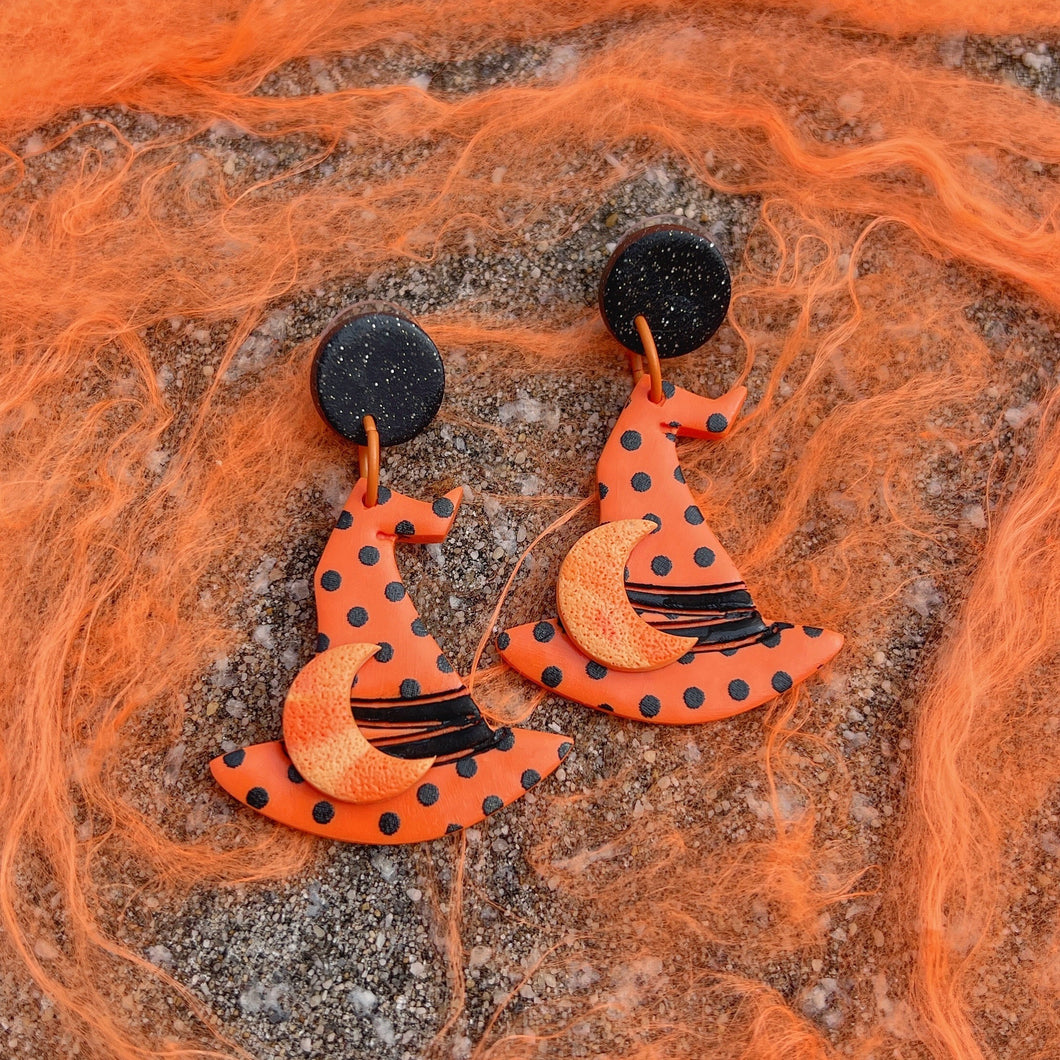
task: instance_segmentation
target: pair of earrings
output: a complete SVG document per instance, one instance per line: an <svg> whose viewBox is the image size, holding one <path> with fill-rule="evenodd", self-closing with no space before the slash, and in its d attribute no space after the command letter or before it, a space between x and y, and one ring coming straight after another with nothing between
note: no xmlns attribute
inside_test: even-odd
<svg viewBox="0 0 1060 1060"><path fill-rule="evenodd" d="M295 677L283 707L283 739L238 749L212 760L212 775L236 799L280 823L332 838L371 844L418 842L469 827L523 795L558 767L573 746L569 737L520 728L492 729L418 614L397 571L394 550L399 542L441 542L452 525L462 495L459 488L431 503L404 496L379 483L380 447L410 440L430 423L441 404L445 376L439 352L425 332L394 308L366 305L347 311L322 335L312 364L311 390L324 421L358 446L360 475L323 552L315 577L319 653ZM600 524L577 541L559 569L556 618L507 629L496 640L501 656L514 669L551 691L598 710L657 724L695 724L747 711L786 691L824 665L842 647L841 635L819 628L763 619L733 562L710 530L685 481L676 453L677 437L716 439L726 435L747 394L740 386L715 401L663 381L659 361L699 348L724 321L732 289L724 261L711 240L682 225L658 224L631 234L613 252L600 283L600 309L609 330L628 350L636 384L598 460Z"/></svg>

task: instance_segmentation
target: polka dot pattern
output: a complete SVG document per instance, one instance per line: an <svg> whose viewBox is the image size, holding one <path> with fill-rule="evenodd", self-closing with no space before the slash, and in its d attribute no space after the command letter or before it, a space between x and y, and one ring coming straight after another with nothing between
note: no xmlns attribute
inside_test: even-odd
<svg viewBox="0 0 1060 1060"><path fill-rule="evenodd" d="M455 509L452 501L447 496L434 501L432 505L432 511L438 517L447 519L452 516Z"/></svg>
<svg viewBox="0 0 1060 1060"><path fill-rule="evenodd" d="M384 812L379 819L379 829L382 834L388 836L394 836L398 831L401 824L400 819L396 813L390 812Z"/></svg>
<svg viewBox="0 0 1060 1060"><path fill-rule="evenodd" d="M368 612L363 606L355 606L348 611L347 618L349 625L355 628L361 628L368 622Z"/></svg>
<svg viewBox="0 0 1060 1060"><path fill-rule="evenodd" d="M527 769L521 774L520 783L524 790L528 790L538 783L541 778L540 774L534 769Z"/></svg>
<svg viewBox="0 0 1060 1060"><path fill-rule="evenodd" d="M475 776L478 771L478 764L474 757L468 756L458 760L456 766L456 771L459 776L465 779L469 779Z"/></svg>
<svg viewBox="0 0 1060 1060"><path fill-rule="evenodd" d="M661 702L657 696L649 694L644 696L639 703L639 709L641 714L646 718L652 718L658 715L661 709Z"/></svg>
<svg viewBox="0 0 1060 1060"><path fill-rule="evenodd" d="M730 697L736 701L743 701L747 699L750 693L750 687L743 679L733 679L728 686L728 692Z"/></svg>
<svg viewBox="0 0 1060 1060"><path fill-rule="evenodd" d="M421 686L419 682L411 678L407 678L401 681L400 690L400 694L403 699L415 699L421 695Z"/></svg>
<svg viewBox="0 0 1060 1060"><path fill-rule="evenodd" d="M495 813L503 807L503 801L498 795L489 795L483 800L482 807L483 812L488 815Z"/></svg>
<svg viewBox="0 0 1060 1060"><path fill-rule="evenodd" d="M704 521L704 517L698 506L694 505L690 505L685 509L684 514L685 521L691 525L701 525Z"/></svg>
<svg viewBox="0 0 1060 1060"><path fill-rule="evenodd" d="M317 824L324 825L329 824L333 819L335 815L335 809L332 803L326 800L321 800L315 804L312 810L312 815L313 819Z"/></svg>
<svg viewBox="0 0 1060 1060"><path fill-rule="evenodd" d="M699 688L694 686L686 689L683 695L683 700L686 706L690 709L699 709L705 701L705 697L704 692Z"/></svg>
<svg viewBox="0 0 1060 1060"><path fill-rule="evenodd" d="M533 635L535 640L540 643L547 643L553 639L556 631L552 623L543 621L538 623L534 626Z"/></svg>
<svg viewBox="0 0 1060 1060"><path fill-rule="evenodd" d="M563 679L563 673L557 666L548 666L543 671L541 675L541 680L544 685L552 689L557 688L561 683Z"/></svg>
<svg viewBox="0 0 1060 1060"><path fill-rule="evenodd" d="M348 530L353 524L353 517L351 513L345 510L340 513L336 523L336 528L340 530Z"/></svg>
<svg viewBox="0 0 1060 1060"><path fill-rule="evenodd" d="M338 571L328 570L321 575L320 582L322 588L326 591L332 592L339 589L342 582L341 576Z"/></svg>
<svg viewBox="0 0 1060 1060"><path fill-rule="evenodd" d="M387 599L392 602L398 602L404 599L406 592L404 585L399 581L392 581L386 585L384 592Z"/></svg>
<svg viewBox="0 0 1060 1060"><path fill-rule="evenodd" d="M670 573L673 565L671 560L666 555L656 555L651 562L651 568L653 573L659 576L664 576Z"/></svg>
<svg viewBox="0 0 1060 1060"><path fill-rule="evenodd" d="M728 426L728 420L722 413L714 413L707 419L707 429L713 433L719 434L724 432Z"/></svg>
<svg viewBox="0 0 1060 1060"><path fill-rule="evenodd" d="M440 795L439 787L432 783L423 783L417 790L416 796L419 803L426 807L431 806L438 802Z"/></svg>
<svg viewBox="0 0 1060 1060"><path fill-rule="evenodd" d="M222 760L227 767L232 768L237 768L243 763L245 756L245 750L240 748L224 755Z"/></svg>
<svg viewBox="0 0 1060 1060"><path fill-rule="evenodd" d="M630 452L635 451L641 447L642 443L642 436L637 430L627 430L621 435L620 442L623 449Z"/></svg>
<svg viewBox="0 0 1060 1060"><path fill-rule="evenodd" d="M787 691L792 687L793 683L792 677L787 673L783 671L778 671L773 676L771 680L771 687L778 693L782 693Z"/></svg>
<svg viewBox="0 0 1060 1060"><path fill-rule="evenodd" d="M396 524L395 531L399 536L410 537L414 536L416 532L414 524L408 520L401 520Z"/></svg>
<svg viewBox="0 0 1060 1060"><path fill-rule="evenodd" d="M363 565L368 566L373 566L378 563L380 556L380 552L378 547L366 545L361 547L358 553L359 562Z"/></svg>
<svg viewBox="0 0 1060 1060"><path fill-rule="evenodd" d="M263 809L269 802L269 794L264 787L256 786L247 791L246 801L249 806L257 810Z"/></svg>
<svg viewBox="0 0 1060 1060"><path fill-rule="evenodd" d="M652 482L651 477L645 472L641 471L635 473L630 480L632 488L637 492L646 492L651 488Z"/></svg>

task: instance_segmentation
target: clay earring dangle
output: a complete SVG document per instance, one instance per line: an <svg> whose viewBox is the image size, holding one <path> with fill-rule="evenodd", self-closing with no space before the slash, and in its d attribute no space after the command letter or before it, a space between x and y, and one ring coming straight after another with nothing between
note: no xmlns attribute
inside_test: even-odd
<svg viewBox="0 0 1060 1060"><path fill-rule="evenodd" d="M283 708L283 740L243 747L211 761L213 777L236 799L275 821L315 834L358 843L391 844L428 840L470 826L514 801L557 768L572 747L568 737L518 728L492 729L420 617L402 581L395 561L396 544L442 542L452 525L462 496L459 488L430 503L404 496L379 483L380 448L411 439L428 425L441 405L445 373L437 348L424 331L394 308L373 306L349 308L323 333L311 369L311 389L320 414L339 434L358 445L360 476L327 542L315 575L319 652L295 677Z"/></svg>
<svg viewBox="0 0 1060 1060"><path fill-rule="evenodd" d="M618 245L605 268L599 290L600 309L609 331L628 350L635 386L604 447L597 466L600 525L577 541L560 568L557 586L558 617L507 629L497 638L503 660L531 680L585 706L656 724L691 724L719 719L757 707L812 675L841 649L843 636L818 627L764 620L737 568L710 529L686 482L675 451L678 437L718 440L727 434L747 394L741 386L716 399L702 397L662 379L660 360L688 353L705 343L725 319L732 287L724 260L711 240L683 225L659 224L636 231Z"/></svg>

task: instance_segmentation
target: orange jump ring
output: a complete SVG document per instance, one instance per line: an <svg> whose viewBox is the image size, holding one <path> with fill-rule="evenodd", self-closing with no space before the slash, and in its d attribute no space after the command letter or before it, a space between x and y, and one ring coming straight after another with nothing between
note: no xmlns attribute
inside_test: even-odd
<svg viewBox="0 0 1060 1060"><path fill-rule="evenodd" d="M367 446L358 446L358 460L360 476L367 478L367 484L365 498L365 507L372 507L376 505L378 498L380 455L379 436L374 417L366 414L362 420L367 437Z"/></svg>
<svg viewBox="0 0 1060 1060"><path fill-rule="evenodd" d="M662 386L661 364L657 349L647 321L643 315L638 314L634 320L644 351L644 358L647 362L649 376L651 381L650 390L650 398L654 404L662 404L664 398ZM644 370L638 365L633 368L635 381L639 381Z"/></svg>

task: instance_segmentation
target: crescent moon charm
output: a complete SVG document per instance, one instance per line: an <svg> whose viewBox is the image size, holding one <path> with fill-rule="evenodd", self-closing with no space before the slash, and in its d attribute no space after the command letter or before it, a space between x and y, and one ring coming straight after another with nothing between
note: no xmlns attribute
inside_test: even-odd
<svg viewBox="0 0 1060 1060"><path fill-rule="evenodd" d="M694 641L667 633L648 624L637 614L626 595L624 571L628 556L636 545L657 528L651 520L627 519L603 524L588 532L576 542L561 565L557 585L557 603L559 617L569 638L585 655L611 669L630 672L644 672L662 668L674 662L694 646Z"/></svg>
<svg viewBox="0 0 1060 1060"><path fill-rule="evenodd" d="M376 644L355 643L335 647L318 654L298 673L287 694L283 712L284 741L290 759L303 777L322 792L346 803L371 803L393 796L413 786L433 765L435 758L403 759L385 754L373 746L359 730L350 708L350 689L357 670L380 649Z"/></svg>

